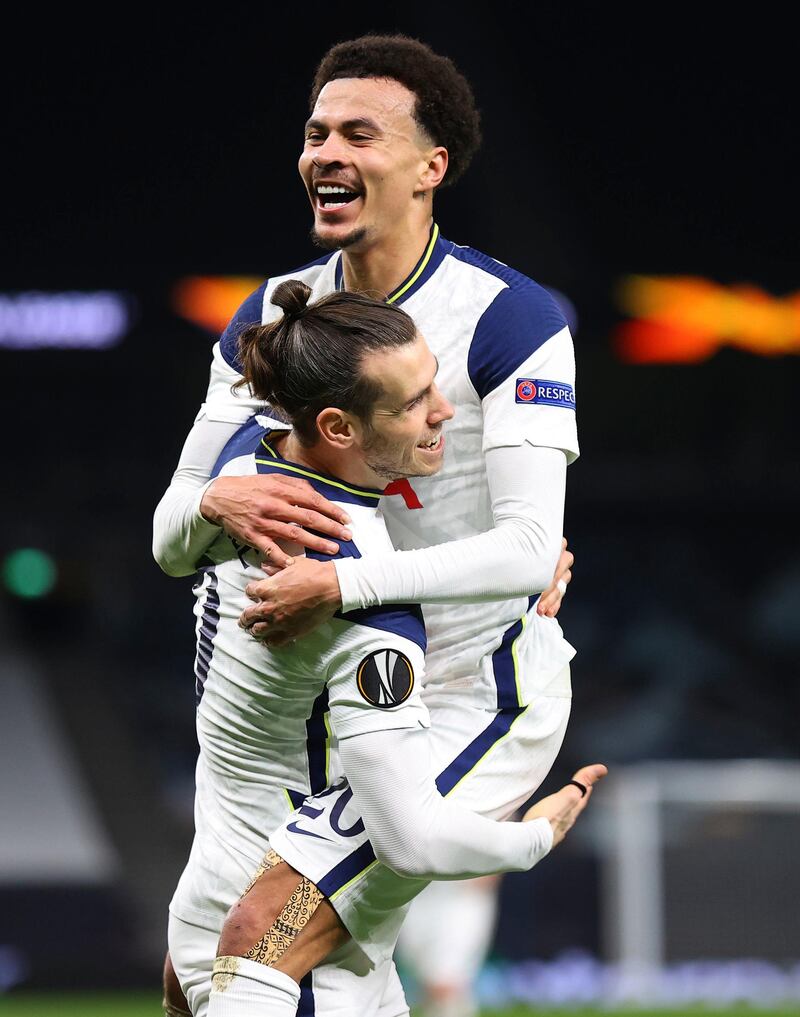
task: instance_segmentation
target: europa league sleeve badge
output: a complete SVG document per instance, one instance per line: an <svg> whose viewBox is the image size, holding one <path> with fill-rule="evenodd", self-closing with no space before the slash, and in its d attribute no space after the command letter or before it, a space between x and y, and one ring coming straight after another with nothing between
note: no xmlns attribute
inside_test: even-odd
<svg viewBox="0 0 800 1017"><path fill-rule="evenodd" d="M382 709L387 709L398 705L408 698L414 688L414 673L411 663L407 657L399 651L389 648L374 651L362 660L357 670L357 683L360 694L370 705Z"/></svg>

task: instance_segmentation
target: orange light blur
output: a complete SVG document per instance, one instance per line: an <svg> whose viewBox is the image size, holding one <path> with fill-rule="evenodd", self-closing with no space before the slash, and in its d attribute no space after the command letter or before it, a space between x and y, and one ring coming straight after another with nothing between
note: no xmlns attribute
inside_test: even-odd
<svg viewBox="0 0 800 1017"><path fill-rule="evenodd" d="M623 279L618 291L618 306L634 319L620 324L614 332L615 347L621 359L630 363L696 363L709 358L724 345L763 356L775 356L800 353L800 291L781 298L774 297L757 287L747 284L724 286L702 278L685 276L661 277L633 275Z"/></svg>
<svg viewBox="0 0 800 1017"><path fill-rule="evenodd" d="M263 278L244 276L221 277L217 276L188 277L179 281L174 287L172 297L173 308L184 318L213 333L221 334L243 301L263 282Z"/></svg>

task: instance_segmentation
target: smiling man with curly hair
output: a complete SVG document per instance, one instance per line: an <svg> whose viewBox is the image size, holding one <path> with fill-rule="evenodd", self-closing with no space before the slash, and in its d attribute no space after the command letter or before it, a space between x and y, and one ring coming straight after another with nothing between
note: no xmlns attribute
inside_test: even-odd
<svg viewBox="0 0 800 1017"><path fill-rule="evenodd" d="M377 606L422 603L427 633L425 700L432 724L431 763L437 794L491 819L506 819L538 788L557 755L569 717L571 648L554 618L572 559L561 555L566 466L578 456L572 340L564 316L552 297L532 280L480 252L443 239L433 217L434 194L465 171L480 141L479 118L469 84L451 62L412 38L372 35L336 45L323 59L315 76L299 169L313 212L313 240L327 252L316 261L268 279L245 301L215 348L208 395L184 448L177 472L156 513L154 547L157 560L170 575L189 574L223 530L284 571L247 587L254 604L242 614L241 626L276 650L345 613L369 620ZM425 337L439 367L437 383L456 410L443 435L414 450L416 458L447 452L441 473L420 478L402 471L385 490L380 507L397 551L360 556L345 551L351 538L343 512L302 482L275 475L210 477L222 448L251 416L282 423L241 381L239 337L249 325L272 323L280 314L271 297L286 279L299 279L311 289L311 302L338 290L366 293L402 307ZM330 915L351 935L350 969L385 973L386 988L351 1012L406 1014L390 959L406 903L432 879L470 875L457 845L433 866L421 856L405 860L403 879L381 862L394 817L366 830L346 785L338 785L274 829L264 829L256 813L247 817L248 842L234 862L237 871L257 872L261 856L276 851L284 863L263 870L222 930L216 1013L232 1013L237 985L246 997L272 970L247 958L282 907L280 873L286 870L320 888ZM170 944L185 943L206 913L205 933L218 932L225 912L235 901L226 884L206 885L202 902L186 896L184 879L171 905ZM346 984L328 964L316 969L305 996L287 976L276 980L289 1005L295 989L304 1008L317 988L316 1014L335 1012L329 987ZM313 947L292 975L318 964L337 937L315 939L308 926L298 942ZM207 672L224 653L213 624L197 657ZM206 569L198 610L213 618L215 585ZM379 756L367 774L376 802L385 793ZM417 399L385 409L399 424L418 409ZM316 790L302 773L292 791L302 795ZM219 857L219 871L230 871L230 843ZM256 830L263 849L257 858L251 839ZM308 744L310 754L337 747Z"/></svg>

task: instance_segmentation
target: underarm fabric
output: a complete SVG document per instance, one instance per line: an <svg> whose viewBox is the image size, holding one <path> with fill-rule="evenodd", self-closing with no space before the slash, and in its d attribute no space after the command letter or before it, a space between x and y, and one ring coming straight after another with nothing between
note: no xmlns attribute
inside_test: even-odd
<svg viewBox="0 0 800 1017"><path fill-rule="evenodd" d="M490 449L485 456L495 528L477 535L421 549L354 559L336 560L335 565L345 611L386 603L420 603L495 600L540 593L550 584L559 556L562 536L567 462L563 451L553 448L525 444Z"/></svg>
<svg viewBox="0 0 800 1017"><path fill-rule="evenodd" d="M429 731L417 729L380 730L341 740L339 746L343 767L348 776L354 798L377 858L401 876L440 879L461 879L503 871L526 871L547 855L552 846L553 835L549 820L542 818L525 823L509 822L500 823L484 818L441 796L434 783L429 748Z"/></svg>

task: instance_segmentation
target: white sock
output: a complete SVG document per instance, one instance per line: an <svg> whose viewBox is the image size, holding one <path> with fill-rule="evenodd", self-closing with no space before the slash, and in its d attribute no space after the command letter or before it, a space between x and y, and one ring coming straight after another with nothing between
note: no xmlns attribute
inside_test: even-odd
<svg viewBox="0 0 800 1017"><path fill-rule="evenodd" d="M236 957L219 957L215 960L207 1017L295 1017L300 997L300 987L291 977L282 972L246 958Z"/></svg>

